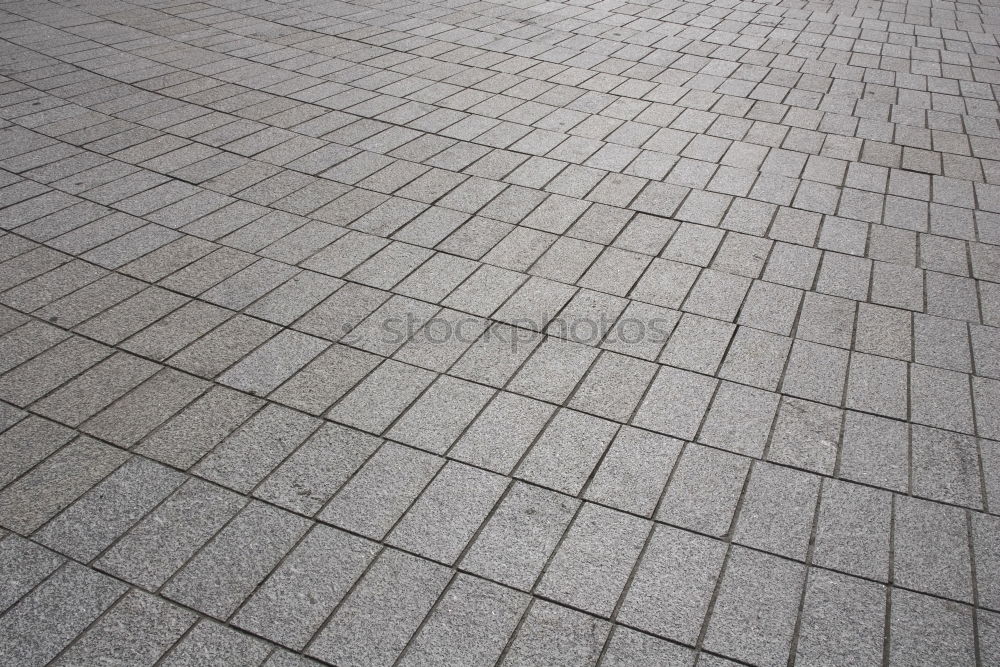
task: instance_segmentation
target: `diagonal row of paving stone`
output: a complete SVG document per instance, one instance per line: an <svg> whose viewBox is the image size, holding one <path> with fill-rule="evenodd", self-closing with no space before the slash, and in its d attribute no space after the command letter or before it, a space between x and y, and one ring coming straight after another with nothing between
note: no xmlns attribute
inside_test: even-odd
<svg viewBox="0 0 1000 667"><path fill-rule="evenodd" d="M0 3L0 562L0 664L478 665L993 664L1000 662L1000 141L998 10L984 3L796 2L336 2L87 0Z"/></svg>

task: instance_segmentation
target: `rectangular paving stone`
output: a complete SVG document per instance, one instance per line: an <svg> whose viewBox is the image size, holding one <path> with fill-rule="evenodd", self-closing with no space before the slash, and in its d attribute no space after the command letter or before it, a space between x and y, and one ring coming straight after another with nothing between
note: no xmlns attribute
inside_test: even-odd
<svg viewBox="0 0 1000 667"><path fill-rule="evenodd" d="M618 620L631 626L663 637L687 644L696 643L721 570L726 549L725 543L662 525L655 527L618 614Z"/></svg>
<svg viewBox="0 0 1000 667"><path fill-rule="evenodd" d="M795 655L796 661L819 664L842 664L875 665L882 664L886 599L885 586L835 573L811 568L804 598L800 632Z"/></svg>
<svg viewBox="0 0 1000 667"><path fill-rule="evenodd" d="M924 662L954 665L972 665L976 664L972 612L971 607L896 588L892 591L892 610L890 624L889 664L895 666Z"/></svg>
<svg viewBox="0 0 1000 667"><path fill-rule="evenodd" d="M122 342L119 347L144 357L159 361L163 361L209 332L230 318L232 313L219 307L199 301L191 301Z"/></svg>
<svg viewBox="0 0 1000 667"><path fill-rule="evenodd" d="M327 412L326 417L375 434L381 433L436 379L433 372L390 359L386 360Z"/></svg>
<svg viewBox="0 0 1000 667"><path fill-rule="evenodd" d="M571 410L562 409L552 419L513 473L518 478L573 496L578 495L584 486L617 432L618 424Z"/></svg>
<svg viewBox="0 0 1000 667"><path fill-rule="evenodd" d="M241 662L257 665L262 664L273 649L272 645L262 640L220 624L209 619L202 619L194 627L165 657L160 664L176 667L193 667L206 661L219 665L235 665Z"/></svg>
<svg viewBox="0 0 1000 667"><path fill-rule="evenodd" d="M237 608L261 583L310 526L308 520L258 502L251 502L169 581L162 591L165 597L219 619L227 619Z"/></svg>
<svg viewBox="0 0 1000 667"><path fill-rule="evenodd" d="M655 364L610 352L603 352L587 373L573 395L569 403L570 407L620 422L628 421L657 370Z"/></svg>
<svg viewBox="0 0 1000 667"><path fill-rule="evenodd" d="M888 581L891 511L891 496L887 492L865 486L840 481L824 480L815 535L815 543L812 564L883 582Z"/></svg>
<svg viewBox="0 0 1000 667"><path fill-rule="evenodd" d="M960 601L972 601L972 580L969 538L964 510L915 498L897 496L895 502L893 550L894 580L902 586Z"/></svg>
<svg viewBox="0 0 1000 667"><path fill-rule="evenodd" d="M516 481L510 491L487 522L461 562L463 569L522 590L530 590L574 515L578 502L563 495Z"/></svg>
<svg viewBox="0 0 1000 667"><path fill-rule="evenodd" d="M444 464L443 459L391 442L386 442L339 492L318 516L321 520L379 541L387 534Z"/></svg>
<svg viewBox="0 0 1000 667"><path fill-rule="evenodd" d="M203 378L214 378L277 334L279 330L278 326L256 319L237 315L170 357L167 364Z"/></svg>
<svg viewBox="0 0 1000 667"><path fill-rule="evenodd" d="M624 426L618 432L595 473L591 479L584 495L589 500L647 517L652 516L662 494L664 487L678 457L683 443L676 440L630 427Z"/></svg>
<svg viewBox="0 0 1000 667"><path fill-rule="evenodd" d="M494 392L488 388L458 379L442 375L427 390L395 423L387 433L387 437L436 454L444 454L493 396Z"/></svg>
<svg viewBox="0 0 1000 667"><path fill-rule="evenodd" d="M24 535L30 534L131 457L122 451L89 438L81 436L44 461L29 473L0 491L0 525Z"/></svg>
<svg viewBox="0 0 1000 667"><path fill-rule="evenodd" d="M137 457L126 461L123 465L38 531L33 538L40 543L81 562L91 561L144 515L175 490L183 481L183 474L156 463Z"/></svg>
<svg viewBox="0 0 1000 667"><path fill-rule="evenodd" d="M67 563L0 619L0 632L6 639L0 647L0 660L9 664L44 664L50 661L128 589L125 584L75 563Z"/></svg>
<svg viewBox="0 0 1000 667"><path fill-rule="evenodd" d="M402 665L437 664L490 665L496 662L530 600L528 596L487 581L460 574L455 578L410 644L398 663Z"/></svg>
<svg viewBox="0 0 1000 667"><path fill-rule="evenodd" d="M240 390L260 396L264 396L268 394L328 347L329 343L324 340L286 329L280 333L237 363L219 378L220 382Z"/></svg>
<svg viewBox="0 0 1000 667"><path fill-rule="evenodd" d="M364 463L377 449L381 442L378 438L338 425L329 423L323 425L258 486L253 495L257 497L302 514L315 515L329 499Z"/></svg>
<svg viewBox="0 0 1000 667"><path fill-rule="evenodd" d="M387 537L387 542L392 545L445 564L453 564L503 493L509 482L506 478L458 463L448 462Z"/></svg>
<svg viewBox="0 0 1000 667"><path fill-rule="evenodd" d="M763 453L778 406L778 395L773 393L734 383L723 382L720 386L703 424L698 438L699 442L749 456L759 457Z"/></svg>
<svg viewBox="0 0 1000 667"><path fill-rule="evenodd" d="M749 662L762 665L784 665L788 660L799 603L806 572L805 566L770 555L733 545L704 639L705 648Z"/></svg>
<svg viewBox="0 0 1000 667"><path fill-rule="evenodd" d="M548 422L555 409L552 405L506 392L499 392L482 411L448 453L450 457L503 474L509 474Z"/></svg>
<svg viewBox="0 0 1000 667"><path fill-rule="evenodd" d="M210 386L207 382L171 369L163 369L104 410L88 420L80 427L82 431L121 447L130 448L163 423L197 398Z"/></svg>
<svg viewBox="0 0 1000 667"><path fill-rule="evenodd" d="M586 502L578 514L536 588L537 593L568 605L605 617L610 616L624 588L651 526L642 519Z"/></svg>
<svg viewBox="0 0 1000 667"><path fill-rule="evenodd" d="M20 599L27 594L62 565L65 559L51 551L17 535L8 535L0 541L0 566L8 576L0 585L0 613L5 612Z"/></svg>
<svg viewBox="0 0 1000 667"><path fill-rule="evenodd" d="M245 505L246 500L235 493L198 479L190 479L111 547L95 564L98 568L148 590L156 590Z"/></svg>
<svg viewBox="0 0 1000 667"><path fill-rule="evenodd" d="M194 474L245 494L249 493L293 451L320 426L321 421L281 406L269 404L204 457L192 470Z"/></svg>
<svg viewBox="0 0 1000 667"><path fill-rule="evenodd" d="M603 645L612 625L592 616L541 600L535 600L528 611L503 660L503 665L533 665L542 662L551 665L595 665L601 654Z"/></svg>
<svg viewBox="0 0 1000 667"><path fill-rule="evenodd" d="M73 430L45 419L32 415L20 421L0 434L0 459L5 463L0 472L0 486L5 486L60 448L72 439L75 434Z"/></svg>
<svg viewBox="0 0 1000 667"><path fill-rule="evenodd" d="M981 490L981 480L978 451L974 438L951 432L915 425L911 426L911 446L912 480L914 494L927 498L974 508L982 507Z"/></svg>
<svg viewBox="0 0 1000 667"><path fill-rule="evenodd" d="M197 620L197 615L150 594L133 590L127 594L76 641L54 664L69 665L115 660L130 664L151 663L159 659Z"/></svg>
<svg viewBox="0 0 1000 667"><path fill-rule="evenodd" d="M186 469L193 465L264 405L263 401L224 387L214 387L164 424L136 447L136 452L174 466Z"/></svg>
<svg viewBox="0 0 1000 667"><path fill-rule="evenodd" d="M693 439L697 433L716 387L717 380L683 370L662 366L649 388L632 421L633 425L686 440Z"/></svg>
<svg viewBox="0 0 1000 667"><path fill-rule="evenodd" d="M380 363L380 357L363 351L336 344L329 347L270 394L271 399L300 410L316 415L322 414L349 391Z"/></svg>
<svg viewBox="0 0 1000 667"><path fill-rule="evenodd" d="M820 478L811 474L760 462L751 471L733 538L735 542L798 560L805 560L811 536L816 504L819 496Z"/></svg>
<svg viewBox="0 0 1000 667"><path fill-rule="evenodd" d="M25 407L47 394L75 376L109 356L111 350L101 344L79 337L71 337L29 361L0 377L0 399L21 407Z"/></svg>
<svg viewBox="0 0 1000 667"><path fill-rule="evenodd" d="M447 567L386 547L307 649L309 655L332 663L363 665L373 667L391 665L402 651L450 580L452 575Z"/></svg>
<svg viewBox="0 0 1000 667"><path fill-rule="evenodd" d="M282 563L243 606L233 619L233 623L239 627L293 649L300 651L376 555L378 547L375 543L326 526L317 525L288 555Z"/></svg>

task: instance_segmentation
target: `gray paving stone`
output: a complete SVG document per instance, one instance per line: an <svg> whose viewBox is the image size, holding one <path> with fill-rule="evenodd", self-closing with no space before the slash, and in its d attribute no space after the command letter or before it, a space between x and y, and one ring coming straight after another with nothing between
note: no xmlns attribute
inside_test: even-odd
<svg viewBox="0 0 1000 667"><path fill-rule="evenodd" d="M699 442L749 456L760 457L763 453L778 406L778 395L758 389L728 382L722 382L698 436Z"/></svg>
<svg viewBox="0 0 1000 667"><path fill-rule="evenodd" d="M596 665L611 625L592 616L538 599L533 603L512 642L501 664L508 665L534 665L540 662L550 665Z"/></svg>
<svg viewBox="0 0 1000 667"><path fill-rule="evenodd" d="M319 514L320 519L345 529L376 539L382 539L405 512L442 466L443 462L440 458L387 441L368 461Z"/></svg>
<svg viewBox="0 0 1000 667"><path fill-rule="evenodd" d="M128 589L125 584L75 563L67 563L0 619L0 630L6 639L0 650L0 660L9 664L45 664L52 660L65 646L94 621Z"/></svg>
<svg viewBox="0 0 1000 667"><path fill-rule="evenodd" d="M499 392L483 410L448 453L450 457L503 474L509 474L548 422L555 409L552 405L506 392Z"/></svg>
<svg viewBox="0 0 1000 667"><path fill-rule="evenodd" d="M437 664L442 665L486 665L495 663L513 632L530 599L525 595L486 581L460 574L453 581L438 602L400 660L399 665Z"/></svg>
<svg viewBox="0 0 1000 667"><path fill-rule="evenodd" d="M0 541L0 564L7 576L0 588L0 613L5 612L20 599L27 594L62 565L65 559L51 551L17 535L9 535Z"/></svg>
<svg viewBox="0 0 1000 667"><path fill-rule="evenodd" d="M445 567L391 548L385 548L355 588L309 646L308 654L332 663L372 666L390 665L402 651L451 578L451 572Z"/></svg>
<svg viewBox="0 0 1000 667"><path fill-rule="evenodd" d="M649 388L632 421L634 425L683 439L692 439L697 433L718 381L698 374L662 366Z"/></svg>
<svg viewBox="0 0 1000 667"><path fill-rule="evenodd" d="M276 335L279 330L278 326L256 319L238 315L228 320L207 334L170 357L168 363L172 366L204 378L213 378Z"/></svg>
<svg viewBox="0 0 1000 667"><path fill-rule="evenodd" d="M780 665L787 663L802 588L805 582L806 567L766 554L734 546L728 560L716 602L704 638L705 648L760 665Z"/></svg>
<svg viewBox="0 0 1000 667"><path fill-rule="evenodd" d="M133 590L126 595L77 640L55 663L61 665L85 664L96 662L117 661L128 664L148 664L156 661L178 640L197 619L196 614L147 593Z"/></svg>
<svg viewBox="0 0 1000 667"><path fill-rule="evenodd" d="M666 526L657 526L654 530L624 599L617 618L620 622L662 637L690 645L696 643L722 566L726 548L724 543Z"/></svg>
<svg viewBox="0 0 1000 667"><path fill-rule="evenodd" d="M825 474L833 474L838 459L843 414L841 410L820 404L793 398L784 398L780 404L767 454L767 460Z"/></svg>
<svg viewBox="0 0 1000 667"><path fill-rule="evenodd" d="M269 404L199 461L192 471L196 475L247 495L290 454L320 426L320 421L280 406Z"/></svg>
<svg viewBox="0 0 1000 667"><path fill-rule="evenodd" d="M513 473L518 478L573 496L578 496L618 430L618 424L571 410L562 409L557 412Z"/></svg>
<svg viewBox="0 0 1000 667"><path fill-rule="evenodd" d="M220 382L246 392L261 396L268 394L328 347L327 341L293 331L286 330L280 333L236 364L220 377Z"/></svg>
<svg viewBox="0 0 1000 667"><path fill-rule="evenodd" d="M24 419L0 434L0 459L5 463L0 473L0 484L5 486L59 449L73 438L75 434L74 430L33 415Z"/></svg>
<svg viewBox="0 0 1000 667"><path fill-rule="evenodd" d="M136 457L126 461L123 465L38 531L33 538L38 542L82 562L89 562L181 484L184 478L181 474L157 463Z"/></svg>
<svg viewBox="0 0 1000 667"><path fill-rule="evenodd" d="M896 588L892 593L892 612L890 626L889 665L922 664L972 665L976 663L974 645L972 611L968 606Z"/></svg>
<svg viewBox="0 0 1000 667"><path fill-rule="evenodd" d="M162 592L165 597L219 619L227 619L246 598L254 592L271 571L309 528L310 521L258 502L251 502L231 521L167 583Z"/></svg>
<svg viewBox="0 0 1000 667"><path fill-rule="evenodd" d="M869 412L882 416L903 419L907 418L907 368L903 362L857 353L852 353L848 376L845 406L854 409Z"/></svg>
<svg viewBox="0 0 1000 667"><path fill-rule="evenodd" d="M24 408L64 383L107 357L112 351L100 344L80 337L71 337L0 377L0 399Z"/></svg>
<svg viewBox="0 0 1000 667"><path fill-rule="evenodd" d="M625 586L651 526L648 522L635 517L586 502L578 513L563 541L552 558L541 580L536 587L537 593L553 600L605 617L611 614Z"/></svg>
<svg viewBox="0 0 1000 667"><path fill-rule="evenodd" d="M373 433L382 433L435 379L435 373L389 359L380 365L326 413L327 418Z"/></svg>
<svg viewBox="0 0 1000 667"><path fill-rule="evenodd" d="M387 538L389 544L449 565L455 562L507 487L508 480L500 476L455 462L448 462L399 522Z"/></svg>
<svg viewBox="0 0 1000 667"><path fill-rule="evenodd" d="M859 576L884 582L888 580L891 512L891 496L886 492L860 485L838 481L824 480L815 535L813 564Z"/></svg>
<svg viewBox="0 0 1000 667"><path fill-rule="evenodd" d="M3 489L0 493L0 525L24 535L33 532L130 458L128 454L82 435L35 467L26 475Z"/></svg>
<svg viewBox="0 0 1000 667"><path fill-rule="evenodd" d="M894 577L896 582L909 588L962 601L970 601L972 597L972 580L969 539L964 510L913 498L897 497L894 516L895 526L893 550L894 558Z"/></svg>
<svg viewBox="0 0 1000 667"><path fill-rule="evenodd" d="M197 665L209 663L219 665L261 665L274 647L262 640L207 619L202 619L166 656L160 664L176 667L193 667Z"/></svg>
<svg viewBox="0 0 1000 667"><path fill-rule="evenodd" d="M819 496L820 478L814 475L764 463L757 463L751 472L733 537L735 542L804 562L811 537L816 504Z"/></svg>
<svg viewBox="0 0 1000 667"><path fill-rule="evenodd" d="M911 429L912 486L915 494L927 498L974 508L982 507L981 490L981 478L978 451L974 438L951 432L914 425Z"/></svg>
<svg viewBox="0 0 1000 667"><path fill-rule="evenodd" d="M288 555L274 572L246 602L232 620L235 625L255 634L300 651L376 555L378 548L376 544L329 527L317 524Z"/></svg>
<svg viewBox="0 0 1000 667"><path fill-rule="evenodd" d="M112 546L95 564L98 568L133 584L151 590L157 589L244 506L246 501L235 493L196 479L188 481Z"/></svg>
<svg viewBox="0 0 1000 667"><path fill-rule="evenodd" d="M1000 540L1000 524L995 516L975 512L972 516L972 530L973 547L976 566L976 579L979 604L996 609L1000 600L1000 589L997 584L997 574L1000 567L1000 552L997 548Z"/></svg>
<svg viewBox="0 0 1000 667"><path fill-rule="evenodd" d="M820 665L850 664L863 665L882 665L886 595L884 586L871 582L817 569L811 569L804 599L799 637L795 657L796 663Z"/></svg>
<svg viewBox="0 0 1000 667"><path fill-rule="evenodd" d="M584 495L589 500L629 512L649 517L653 514L682 447L682 443L673 439L626 426L620 429L588 485Z"/></svg>
<svg viewBox="0 0 1000 667"><path fill-rule="evenodd" d="M622 667L655 664L669 665L673 667L690 667L694 664L695 654L692 650L621 626L615 626L611 636L607 643L601 664L610 667ZM703 656L702 663L707 664Z"/></svg>

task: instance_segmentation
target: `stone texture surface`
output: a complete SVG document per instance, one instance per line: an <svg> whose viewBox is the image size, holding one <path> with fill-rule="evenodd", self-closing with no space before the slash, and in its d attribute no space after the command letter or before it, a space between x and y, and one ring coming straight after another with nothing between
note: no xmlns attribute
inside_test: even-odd
<svg viewBox="0 0 1000 667"><path fill-rule="evenodd" d="M216 665L994 665L1000 656L1000 18L996 3L775 0L640 3L524 0L516 2L69 2L14 0L0 4L0 534L0 663Z"/></svg>

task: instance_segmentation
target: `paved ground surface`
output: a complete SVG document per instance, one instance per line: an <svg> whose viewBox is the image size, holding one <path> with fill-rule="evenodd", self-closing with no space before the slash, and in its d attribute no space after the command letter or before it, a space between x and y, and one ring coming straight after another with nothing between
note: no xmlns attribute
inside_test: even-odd
<svg viewBox="0 0 1000 667"><path fill-rule="evenodd" d="M0 4L0 558L0 664L333 665L777 665L1000 665L1000 69L996 2L739 2L501 1L33 0Z"/></svg>

